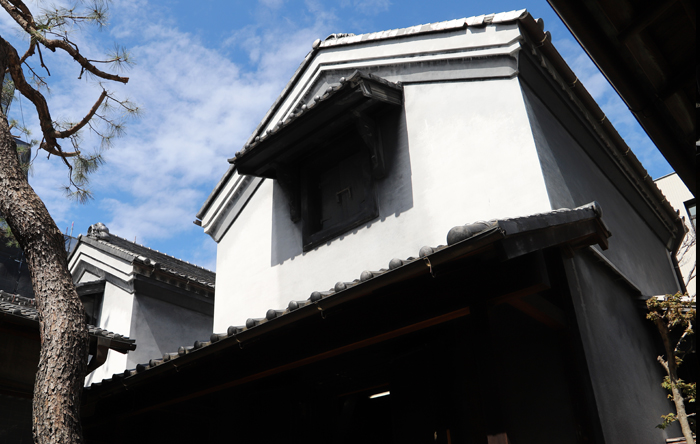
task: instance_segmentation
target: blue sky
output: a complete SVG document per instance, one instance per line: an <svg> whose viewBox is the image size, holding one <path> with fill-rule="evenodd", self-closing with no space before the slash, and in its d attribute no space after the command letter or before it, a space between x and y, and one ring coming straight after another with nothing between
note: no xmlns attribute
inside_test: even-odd
<svg viewBox="0 0 700 444"><path fill-rule="evenodd" d="M106 163L92 178L93 200L84 206L65 199L60 188L66 181L67 171L59 161L40 152L33 163L30 181L63 231L74 223L74 235L86 232L89 225L103 221L113 233L214 270L217 245L192 222L198 209L228 166L226 159L240 149L316 40L337 32L363 33L525 8L535 17L542 17L556 47L584 84L654 179L672 171L622 102L545 1L439 1L341 0L336 2L277 0L203 0L195 3L187 1L139 0L111 2L110 26L102 31L86 28L73 35L83 53L94 59L114 47L115 42L127 48L137 64L125 73L131 79L127 85L105 85L121 97L129 97L142 107L142 117L129 123L126 134L105 155ZM77 79L80 70L64 56L43 52L51 73L51 94L47 97L54 118L79 119L100 93L95 85ZM10 115L40 134L29 102L24 99L13 103ZM0 14L0 33L22 52L26 46L11 20L4 12ZM86 135L85 145L95 141Z"/></svg>

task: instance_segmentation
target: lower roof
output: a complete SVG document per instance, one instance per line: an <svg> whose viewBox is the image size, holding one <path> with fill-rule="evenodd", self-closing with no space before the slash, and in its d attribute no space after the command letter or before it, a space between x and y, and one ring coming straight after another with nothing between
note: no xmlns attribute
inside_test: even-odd
<svg viewBox="0 0 700 444"><path fill-rule="evenodd" d="M611 234L603 222L601 206L594 202L576 209L563 209L525 217L479 222L455 227L447 234L447 245L423 246L416 257L390 260L387 270L365 271L353 282L338 282L327 291L314 291L309 297L291 301L286 308L272 308L259 318L249 318L244 326L230 326L226 332L213 334L209 340L197 341L191 346L184 346L109 378L86 387L84 402L88 407L85 411L95 411L112 396L137 396L138 390L148 390L152 384L155 391L169 398L188 397L185 393L191 389L181 386L173 389L169 378L177 371L177 381L189 380L187 375L206 385L202 378L225 370L225 386L253 380L240 374L249 363L251 349L272 360L279 351L278 344L294 347L316 341L314 331L322 335L320 326L337 318L333 314L346 309L362 312L380 323L388 321L406 308L396 304L396 286L420 280L424 282L440 282L432 279L466 261L477 267L495 267L499 273L508 270L526 279L537 274L536 270L516 264L504 268L498 264L515 264L518 259L551 247L559 247L571 251L597 244L605 250ZM441 322L468 314L469 308L442 307L437 310L448 312L433 318L431 322ZM424 299L419 316L430 314L429 305L449 302L433 298ZM266 368L264 363L256 362L263 375L284 370L285 366ZM287 348L284 354L303 365L295 351ZM539 282L529 288L534 292L546 289L546 284ZM494 282L492 287L505 289L505 282ZM145 396L155 405L165 400ZM355 326L358 332L366 326L364 322ZM171 387L164 392L161 383ZM485 269L480 278L492 271ZM335 340L323 337L326 342ZM237 363L230 369L231 361Z"/></svg>
<svg viewBox="0 0 700 444"><path fill-rule="evenodd" d="M0 289L0 322L14 324L24 325L35 328L39 335L39 316L36 306L36 300L32 298L28 298L18 295L5 292ZM108 348L123 353L136 349L136 340L92 325L87 325L91 343L95 342L99 338L108 343Z"/></svg>

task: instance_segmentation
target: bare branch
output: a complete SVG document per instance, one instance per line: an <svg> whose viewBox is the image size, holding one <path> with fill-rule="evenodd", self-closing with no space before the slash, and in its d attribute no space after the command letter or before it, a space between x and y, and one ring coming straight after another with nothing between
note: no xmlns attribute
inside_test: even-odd
<svg viewBox="0 0 700 444"><path fill-rule="evenodd" d="M678 354L682 352L680 348L683 343L688 337L689 336L693 334L692 323L689 323L689 325L679 339L674 350L674 354Z"/></svg>
<svg viewBox="0 0 700 444"><path fill-rule="evenodd" d="M33 78L36 82L38 86L44 85L48 90L48 85L44 79L43 77L39 76L29 64L25 62L25 66L30 70L33 76Z"/></svg>
<svg viewBox="0 0 700 444"><path fill-rule="evenodd" d="M24 3L23 1L13 0L8 0L19 10L18 12L25 16L27 21L33 24L34 22L32 13Z"/></svg>
<svg viewBox="0 0 700 444"><path fill-rule="evenodd" d="M36 41L33 39L31 39L29 48L28 49L25 53L20 60L20 64L24 63L26 60L34 54L36 47Z"/></svg>
<svg viewBox="0 0 700 444"><path fill-rule="evenodd" d="M66 138L75 134L81 129L90 121L97 111L104 100L108 95L107 91L103 90L98 99L94 104L87 114L84 116L82 120L69 129L64 131L56 132L55 137L58 138Z"/></svg>
<svg viewBox="0 0 700 444"><path fill-rule="evenodd" d="M48 76L51 76L50 72L48 68L45 64L43 58L43 56L41 52L40 46L37 46L37 50L40 60L40 64L47 72Z"/></svg>
<svg viewBox="0 0 700 444"><path fill-rule="evenodd" d="M29 85L25 78L19 63L19 57L14 47L0 36L0 44L6 48L8 59L8 64L10 73L17 89L34 104L38 114L43 135L46 140L39 147L50 153L64 158L78 155L80 153L75 152L71 153L64 153L56 140L57 133L53 127L52 121L47 103L43 95ZM7 0L0 0L1 3Z"/></svg>

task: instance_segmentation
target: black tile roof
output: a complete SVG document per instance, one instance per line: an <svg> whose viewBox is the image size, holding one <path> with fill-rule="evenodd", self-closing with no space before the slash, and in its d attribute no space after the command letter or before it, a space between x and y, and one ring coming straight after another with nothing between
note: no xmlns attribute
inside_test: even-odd
<svg viewBox="0 0 700 444"><path fill-rule="evenodd" d="M30 324L35 324L37 329L39 328L39 318L36 306L36 300L18 295L5 292L0 289L0 317L10 317L14 320ZM136 349L136 340L92 325L88 325L88 332L91 337L103 337L110 340L110 344L109 348L123 353L132 350Z"/></svg>
<svg viewBox="0 0 700 444"><path fill-rule="evenodd" d="M136 260L151 266L156 266L161 270L199 283L214 289L216 273L212 271L199 266L125 239L110 233L108 228L103 223L96 223L89 228L87 236L79 235L79 240L107 252L116 251L126 254L130 260Z"/></svg>
<svg viewBox="0 0 700 444"><path fill-rule="evenodd" d="M464 255L470 251L475 252L500 240L513 240L510 246L503 246L507 257L510 249L513 256L568 242L576 242L578 247L598 244L607 249L607 239L611 234L602 220L602 210L597 202L592 203L573 209L564 209L523 217L477 222L452 228L447 235L447 244L434 247L426 246L419 249L418 256L404 259L392 258L387 267L374 271L367 270L362 272L358 279L348 282L340 281L327 291L313 291L306 300L291 300L286 308L270 308L263 317L247 319L245 325L228 327L226 332L212 334L208 341L195 341L192 346L181 346L176 352L168 353L136 366L101 382L93 383L87 390L109 384L114 381L130 378L191 354L207 349L214 344L230 340L241 344L256 336L293 322L305 316L311 316L357 297L372 280L379 285L387 285L399 279L399 270L417 261L425 263L432 275L433 269ZM595 231L584 232L566 231L558 237L551 231L589 222L595 221ZM538 246L524 246L519 235L538 233L547 230ZM421 273L425 272L425 268L421 266ZM583 236L586 240L576 239Z"/></svg>
<svg viewBox="0 0 700 444"><path fill-rule="evenodd" d="M341 77L338 84L329 86L324 92L320 93L307 103L301 103L292 111L286 119L278 122L274 128L269 129L261 135L255 136L253 140L245 144L244 148L236 153L234 157L227 160L231 163L238 165L244 157L248 157L252 153L259 150L276 136L290 130L286 129L294 122L314 112L318 109L322 115L329 112L327 108L323 106L336 96L345 91L360 88L364 82L370 82L385 87L387 91L395 90L399 96L379 93L379 91L372 91L373 93L362 91L362 95L368 98L372 97L378 100L389 103L400 104L402 100L402 87L401 83L395 83L374 75L356 70L347 78ZM368 91L372 89L365 86ZM344 96L345 101L349 100Z"/></svg>

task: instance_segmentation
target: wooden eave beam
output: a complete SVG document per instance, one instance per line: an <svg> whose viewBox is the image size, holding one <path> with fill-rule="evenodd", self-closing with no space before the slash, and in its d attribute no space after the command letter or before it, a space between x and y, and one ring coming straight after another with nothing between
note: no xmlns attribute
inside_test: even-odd
<svg viewBox="0 0 700 444"><path fill-rule="evenodd" d="M634 18L628 26L618 33L617 37L619 41L625 43L632 37L640 33L655 21L669 8L679 0L667 0L648 9Z"/></svg>

